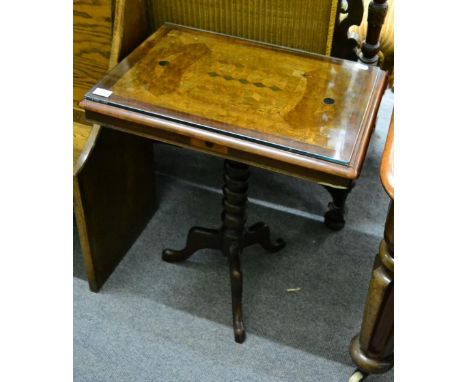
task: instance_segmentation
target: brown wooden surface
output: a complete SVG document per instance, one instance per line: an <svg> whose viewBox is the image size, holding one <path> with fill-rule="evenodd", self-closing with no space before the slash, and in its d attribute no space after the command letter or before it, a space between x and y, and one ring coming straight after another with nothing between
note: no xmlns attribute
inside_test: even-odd
<svg viewBox="0 0 468 382"><path fill-rule="evenodd" d="M90 153L85 166L74 178L74 203L83 254L90 288L94 291L98 291L131 246L155 211L155 199L152 145L148 140L109 129L103 128L98 137L95 147Z"/></svg>
<svg viewBox="0 0 468 382"><path fill-rule="evenodd" d="M90 290L98 291L131 246L155 210L155 202L152 145L151 141L102 127L98 125L87 126L83 111L74 106L74 209ZM81 97L105 72L138 45L147 35L149 29L145 17L146 9L144 0L135 1L117 0L116 7L120 12L114 25L115 40L111 41L103 37L111 31L111 11L113 7L110 1L80 1L74 1L74 37L76 46L74 48L74 97Z"/></svg>
<svg viewBox="0 0 468 382"><path fill-rule="evenodd" d="M392 114L391 124L390 125L386 143L383 154L382 159L380 170L380 177L384 188L389 196L394 200L394 144L393 146L394 138L394 114Z"/></svg>
<svg viewBox="0 0 468 382"><path fill-rule="evenodd" d="M108 117L133 122L128 127L135 134L145 129L144 135L158 139L161 130L211 142L232 149L250 152L277 160L349 179L355 179L359 173L387 76L377 68L371 68L341 60L282 49L173 25L167 25L146 41L87 94L87 101L82 103L89 118L115 126ZM113 94L107 98L91 94L96 87L113 90ZM323 101L328 97L335 102L330 105Z"/></svg>
<svg viewBox="0 0 468 382"><path fill-rule="evenodd" d="M150 33L150 29L148 17L147 5L147 0L117 0L115 12L115 18L109 64L109 68L112 68L136 48Z"/></svg>
<svg viewBox="0 0 468 382"><path fill-rule="evenodd" d="M96 83L108 70L112 36L112 0L73 0L73 7L73 84L73 103L76 107L90 87Z"/></svg>
<svg viewBox="0 0 468 382"><path fill-rule="evenodd" d="M73 164L75 169L75 167L81 153L82 152L89 137L91 133L92 128L91 126L75 122L73 124L73 140L74 144L73 149Z"/></svg>
<svg viewBox="0 0 468 382"><path fill-rule="evenodd" d="M372 92L383 76L381 70L341 60L337 60L269 47L219 35L170 25L165 25L101 82L98 87L114 91L112 95L102 101L165 115L218 129L228 133L277 144L287 148L345 163L349 162L361 127L364 114L372 98Z"/></svg>

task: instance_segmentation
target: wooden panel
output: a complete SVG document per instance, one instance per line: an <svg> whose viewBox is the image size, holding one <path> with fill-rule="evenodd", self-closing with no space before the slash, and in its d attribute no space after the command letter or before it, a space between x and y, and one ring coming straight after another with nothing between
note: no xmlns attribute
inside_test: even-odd
<svg viewBox="0 0 468 382"><path fill-rule="evenodd" d="M170 22L246 38L323 54L329 54L331 48L337 5L337 0L257 0L253 1L239 0L149 0L152 8L153 23L156 29L166 22Z"/></svg>
<svg viewBox="0 0 468 382"><path fill-rule="evenodd" d="M146 19L146 9L144 0L117 0L119 18L113 27L117 38L113 38L112 16L115 0L74 0L74 186L74 208L89 285L92 291L98 291L134 242L154 212L156 204L155 200L152 145L151 141L98 126L86 126L84 111L76 107L86 91L127 53L133 49L147 36L149 28Z"/></svg>
<svg viewBox="0 0 468 382"><path fill-rule="evenodd" d="M108 68L112 68L125 57L142 42L150 34L150 30L146 2L148 0L117 0L115 14L115 21L110 59Z"/></svg>
<svg viewBox="0 0 468 382"><path fill-rule="evenodd" d="M90 135L92 128L91 126L78 123L74 122L73 127L73 166L75 167L77 160L81 153Z"/></svg>
<svg viewBox="0 0 468 382"><path fill-rule="evenodd" d="M73 27L74 31L73 44L73 73L74 77L73 98L74 107L81 101L86 91L107 72L109 63L112 35L112 0L74 0L73 5Z"/></svg>
<svg viewBox="0 0 468 382"><path fill-rule="evenodd" d="M166 25L150 38L96 86L114 91L110 97L98 97L91 92L86 95L88 99L133 110L143 111L156 116L164 115L166 119L181 121L231 136L308 156L326 159L333 162L346 164L350 161L362 128L368 128L363 122L369 106L375 99L374 90L380 87L385 80L385 75L380 69L346 61L258 44L230 37L173 25Z"/></svg>
<svg viewBox="0 0 468 382"><path fill-rule="evenodd" d="M96 143L80 173L74 177L74 202L78 228L90 287L94 291L98 291L131 246L155 211L156 206L155 198L152 146L151 141L102 127Z"/></svg>

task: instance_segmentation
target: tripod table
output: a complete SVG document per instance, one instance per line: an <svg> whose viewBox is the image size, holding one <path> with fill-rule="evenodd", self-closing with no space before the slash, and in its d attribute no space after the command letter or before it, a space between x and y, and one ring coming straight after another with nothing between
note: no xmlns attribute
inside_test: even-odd
<svg viewBox="0 0 468 382"><path fill-rule="evenodd" d="M269 227L262 222L245 229L248 190L249 164L320 183L330 192L332 198L324 222L334 230L344 226L345 200L360 172L386 83L386 73L377 68L353 62L166 23L111 71L87 93L81 103L88 119L110 128L225 158L222 219L220 229L194 227L189 231L186 246L181 250L165 249L163 259L169 262L183 261L196 251L205 248L219 249L229 260L234 334L236 342L244 342L245 334L242 318L242 276L240 257L243 248L257 243L272 252L282 249L285 244L282 240L271 241Z"/></svg>

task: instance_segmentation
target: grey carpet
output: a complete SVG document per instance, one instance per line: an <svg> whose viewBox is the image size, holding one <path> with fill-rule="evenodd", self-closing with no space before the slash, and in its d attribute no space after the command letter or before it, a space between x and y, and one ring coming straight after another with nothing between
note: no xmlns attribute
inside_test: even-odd
<svg viewBox="0 0 468 382"><path fill-rule="evenodd" d="M362 175L348 199L349 208L346 228L339 232L332 232L324 226L322 216L329 200L328 194L319 186L294 178L257 169L251 169L249 223L263 220L271 226L274 237L281 236L288 244L280 253L269 254L257 246L246 249L241 257L244 274L244 316L247 333L247 341L240 346L233 341L228 270L225 258L215 251L201 251L182 264L163 263L160 256L163 247L183 247L188 229L193 225L218 227L221 207L219 188L222 181L222 160L166 145L155 144L156 178L159 207L149 224L100 292L96 294L88 291L76 229L74 243L74 378L75 382L129 381L347 381L354 369L348 350L350 340L359 330L372 262L382 236L388 200L380 184L378 169L393 105L393 93L386 93ZM367 381L393 381L393 371L383 375L370 377ZM287 293L287 288L301 288L299 292Z"/></svg>

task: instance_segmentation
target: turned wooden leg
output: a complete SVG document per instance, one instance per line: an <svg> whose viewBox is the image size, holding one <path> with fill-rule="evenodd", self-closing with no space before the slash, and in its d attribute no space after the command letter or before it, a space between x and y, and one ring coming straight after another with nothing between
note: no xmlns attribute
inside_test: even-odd
<svg viewBox="0 0 468 382"><path fill-rule="evenodd" d="M228 257L230 272L232 303L233 325L235 341L241 344L245 339L245 332L242 315L242 274L240 262L240 257L243 245L244 229L246 218L246 209L249 171L247 165L227 160L226 159L224 166L225 171L224 176L225 185L223 189L223 214L222 241L223 251Z"/></svg>
<svg viewBox="0 0 468 382"><path fill-rule="evenodd" d="M242 316L242 276L240 256L244 247L256 244L260 245L271 252L275 252L285 247L283 239L271 240L269 227L263 223L258 223L245 230L247 197L249 172L247 165L227 160L224 163L224 174L222 227L216 230L198 227L193 227L189 232L185 248L179 251L168 249L163 250L163 260L170 262L178 262L186 260L195 252L203 248L218 249L228 258L231 286L232 310L234 337L236 342L240 343L244 342L246 336Z"/></svg>
<svg viewBox="0 0 468 382"><path fill-rule="evenodd" d="M349 188L341 189L336 188L328 186L323 187L329 192L332 197L332 202L330 202L328 206L328 211L324 214L325 222L326 226L331 229L335 230L339 230L343 228L345 224L345 219L346 207L345 203L348 196L353 186L352 184Z"/></svg>
<svg viewBox="0 0 468 382"><path fill-rule="evenodd" d="M380 34L388 8L387 0L372 0L369 5L368 12L368 25L366 38L361 47L361 51L358 58L362 62L368 65L377 65L378 61L378 54L380 50Z"/></svg>
<svg viewBox="0 0 468 382"><path fill-rule="evenodd" d="M381 243L379 253L376 257L370 283L362 325L359 335L353 338L350 349L351 357L360 370L368 374L378 373L382 373L393 367L394 298L393 277L394 262L393 251L393 200L390 205L386 223L384 239Z"/></svg>

